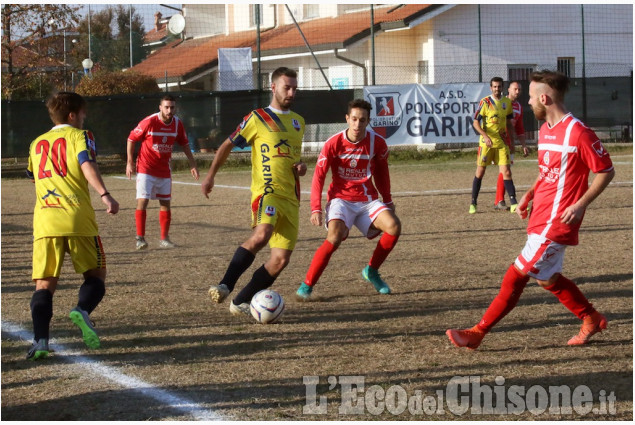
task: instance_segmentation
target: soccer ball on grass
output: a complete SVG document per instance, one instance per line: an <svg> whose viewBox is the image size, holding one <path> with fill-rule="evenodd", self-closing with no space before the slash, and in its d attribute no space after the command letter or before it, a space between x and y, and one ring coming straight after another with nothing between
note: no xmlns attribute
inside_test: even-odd
<svg viewBox="0 0 635 425"><path fill-rule="evenodd" d="M250 304L250 310L253 317L260 323L265 324L269 324L277 322L282 315L285 305L284 301L281 295L274 291L269 289L259 291L253 297Z"/></svg>

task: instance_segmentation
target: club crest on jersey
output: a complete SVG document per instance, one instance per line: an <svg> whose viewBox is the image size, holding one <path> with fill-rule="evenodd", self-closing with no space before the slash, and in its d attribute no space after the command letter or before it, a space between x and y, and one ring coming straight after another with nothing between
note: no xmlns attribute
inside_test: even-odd
<svg viewBox="0 0 635 425"><path fill-rule="evenodd" d="M403 113L399 100L401 94L397 92L387 92L385 93L368 93L369 101L373 107L370 116L370 125L372 129L384 138L388 138L397 132L401 125Z"/></svg>
<svg viewBox="0 0 635 425"><path fill-rule="evenodd" d="M351 159L350 164L351 167L354 168L357 166L357 160L355 159Z"/></svg>
<svg viewBox="0 0 635 425"><path fill-rule="evenodd" d="M543 157L543 161L545 165L549 165L550 160L549 155L549 151L546 151Z"/></svg>
<svg viewBox="0 0 635 425"><path fill-rule="evenodd" d="M292 126L297 130L295 131L300 131L301 127L299 122L295 119L292 120Z"/></svg>
<svg viewBox="0 0 635 425"><path fill-rule="evenodd" d="M274 216L276 213L276 208L273 206L266 206L265 209L265 214L270 217Z"/></svg>
<svg viewBox="0 0 635 425"><path fill-rule="evenodd" d="M608 155L608 153L604 147L600 140L598 140L592 144L592 146L594 150L599 157L603 157Z"/></svg>
<svg viewBox="0 0 635 425"><path fill-rule="evenodd" d="M506 104L504 101L502 104L502 109L506 109Z"/></svg>

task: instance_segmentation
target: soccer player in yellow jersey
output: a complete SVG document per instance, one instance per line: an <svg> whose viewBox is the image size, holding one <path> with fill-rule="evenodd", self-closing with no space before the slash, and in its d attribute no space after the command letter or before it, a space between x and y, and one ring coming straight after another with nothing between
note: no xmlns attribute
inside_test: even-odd
<svg viewBox="0 0 635 425"><path fill-rule="evenodd" d="M95 142L91 132L82 129L86 113L86 104L84 99L76 93L60 92L47 101L49 116L55 125L50 131L36 138L30 145L27 174L35 182L36 200L33 223L33 255L32 278L37 286L30 302L34 332L34 342L27 355L27 359L36 360L49 354L49 327L53 312L53 296L58 282L65 253L69 253L76 272L83 275L84 281L80 288L77 306L69 314L71 321L80 328L85 344L90 348L99 348L100 341L88 316L97 306L105 294L106 260L90 198L89 184L98 192L108 214L117 214L119 205L106 188L97 165Z"/></svg>
<svg viewBox="0 0 635 425"><path fill-rule="evenodd" d="M493 77L490 82L491 95L482 99L476 112L473 123L473 127L480 135L478 152L477 165L472 187L472 199L469 211L470 215L476 213L477 207L477 199L480 191L482 179L487 166L492 163L499 166L499 170L503 175L505 188L510 196L511 205L510 209L513 214L516 210L517 204L515 189L512 179L510 167L511 160L509 148L505 142L508 130L512 131L512 122L513 114L512 103L510 99L502 95L503 81L501 77Z"/></svg>
<svg viewBox="0 0 635 425"><path fill-rule="evenodd" d="M290 110L297 91L297 73L291 69L282 66L273 72L271 79L272 100L270 106L255 110L245 117L234 133L227 138L218 150L201 187L203 195L208 198L214 184L214 178L234 147L251 146L252 172L251 192L252 234L236 251L223 278L218 285L212 285L208 291L214 303L220 303L232 292L238 279L252 264L257 253L268 243L271 249L270 258L255 271L250 281L230 303L230 312L235 315L250 314L249 305L252 297L259 291L270 287L288 263L296 243L299 224L299 204L300 196L299 177L306 174L307 166L300 160L302 140L305 128L304 118Z"/></svg>

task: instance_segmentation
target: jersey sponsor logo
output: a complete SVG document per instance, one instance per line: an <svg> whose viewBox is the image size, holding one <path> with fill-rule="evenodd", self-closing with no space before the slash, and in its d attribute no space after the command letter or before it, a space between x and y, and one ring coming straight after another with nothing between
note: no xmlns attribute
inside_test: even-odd
<svg viewBox="0 0 635 425"><path fill-rule="evenodd" d="M320 155L320 156L317 161L317 166L320 167L324 167L326 163L327 158L323 155Z"/></svg>
<svg viewBox="0 0 635 425"><path fill-rule="evenodd" d="M277 154L273 156L275 157L291 157L291 147L288 142L288 139L280 139L280 142L274 145L274 149L275 147L277 150Z"/></svg>
<svg viewBox="0 0 635 425"><path fill-rule="evenodd" d="M592 144L592 146L594 150L599 157L603 157L608 155L608 153L603 146L603 145L600 140L598 140Z"/></svg>
<svg viewBox="0 0 635 425"><path fill-rule="evenodd" d="M171 153L172 151L172 145L166 144L153 144L152 147L153 150L159 153Z"/></svg>
<svg viewBox="0 0 635 425"><path fill-rule="evenodd" d="M295 131L300 131L301 127L300 124L297 119L293 119L292 122L292 126L297 130Z"/></svg>
<svg viewBox="0 0 635 425"><path fill-rule="evenodd" d="M61 200L62 196L56 193L57 187L52 190L47 190L47 194L40 199L44 200L45 204L42 208L60 208L65 209L61 204Z"/></svg>
<svg viewBox="0 0 635 425"><path fill-rule="evenodd" d="M274 216L276 213L276 208L273 206L266 206L265 209L265 214L270 217Z"/></svg>
<svg viewBox="0 0 635 425"><path fill-rule="evenodd" d="M143 130L141 127L137 126L134 130L135 134L139 135L140 134L144 131Z"/></svg>
<svg viewBox="0 0 635 425"><path fill-rule="evenodd" d="M377 93L369 94L369 101L375 107L371 110L370 121L370 125L373 130L386 139L396 133L401 125L403 113L401 105L399 101L400 93L396 92L388 92L386 93Z"/></svg>
<svg viewBox="0 0 635 425"><path fill-rule="evenodd" d="M261 144L261 157L262 169L261 169L265 194L274 192L273 183L273 178L271 172L271 166L267 163L272 159L267 155L270 150L268 144Z"/></svg>

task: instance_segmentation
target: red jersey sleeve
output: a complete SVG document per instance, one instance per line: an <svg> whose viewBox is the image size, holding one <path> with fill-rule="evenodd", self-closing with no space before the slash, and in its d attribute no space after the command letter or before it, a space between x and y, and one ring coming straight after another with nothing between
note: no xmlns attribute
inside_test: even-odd
<svg viewBox="0 0 635 425"><path fill-rule="evenodd" d="M185 129L182 121L179 119L177 122L177 135L175 141L175 142L181 146L185 146L189 143Z"/></svg>
<svg viewBox="0 0 635 425"><path fill-rule="evenodd" d="M327 142L323 147L318 158L312 180L310 206L311 204L311 213L323 211L321 202L323 189L326 175L330 167L330 160L331 156L329 151L331 145Z"/></svg>
<svg viewBox="0 0 635 425"><path fill-rule="evenodd" d="M516 118L514 129L517 137L525 134L524 126L523 121L523 110L521 106L520 111L520 112Z"/></svg>
<svg viewBox="0 0 635 425"><path fill-rule="evenodd" d="M139 122L135 128L129 133L128 140L134 142L140 142L144 140L150 123L150 117L147 117L140 122Z"/></svg>
<svg viewBox="0 0 635 425"><path fill-rule="evenodd" d="M392 203L390 178L389 174L388 163L389 150L385 141L383 138L378 138L376 145L375 168L373 179L376 187L382 197L382 201L387 204Z"/></svg>
<svg viewBox="0 0 635 425"><path fill-rule="evenodd" d="M578 146L582 160L589 168L594 173L610 172L613 168L612 161L609 154L595 133L590 129L585 127L582 131L579 137L579 142Z"/></svg>

